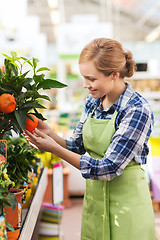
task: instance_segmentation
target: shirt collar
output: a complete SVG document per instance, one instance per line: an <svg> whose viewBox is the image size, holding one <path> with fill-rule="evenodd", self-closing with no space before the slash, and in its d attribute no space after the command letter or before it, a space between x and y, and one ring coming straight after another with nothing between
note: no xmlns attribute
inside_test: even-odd
<svg viewBox="0 0 160 240"><path fill-rule="evenodd" d="M126 88L125 90L116 101L113 105L108 108L107 108L104 110L103 111L107 112L113 110L113 109L117 111L119 111L126 106L129 101L133 95L134 93L134 91L129 83L125 82ZM98 108L97 106L97 110L101 111L102 108L100 98L97 102Z"/></svg>

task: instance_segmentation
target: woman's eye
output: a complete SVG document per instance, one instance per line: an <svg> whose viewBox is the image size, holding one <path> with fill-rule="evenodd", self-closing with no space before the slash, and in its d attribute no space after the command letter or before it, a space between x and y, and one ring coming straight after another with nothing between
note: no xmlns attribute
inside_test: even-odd
<svg viewBox="0 0 160 240"><path fill-rule="evenodd" d="M97 79L93 78L89 78L90 81L95 81Z"/></svg>

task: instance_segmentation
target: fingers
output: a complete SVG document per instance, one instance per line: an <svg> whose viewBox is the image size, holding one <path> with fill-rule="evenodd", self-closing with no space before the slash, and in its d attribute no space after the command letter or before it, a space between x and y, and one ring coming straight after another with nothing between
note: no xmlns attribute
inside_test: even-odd
<svg viewBox="0 0 160 240"><path fill-rule="evenodd" d="M23 135L26 139L28 142L30 140L29 136L24 132L22 133Z"/></svg>
<svg viewBox="0 0 160 240"><path fill-rule="evenodd" d="M40 131L36 128L35 128L33 132L34 136L36 134L38 136L44 138L46 137L46 134Z"/></svg>
<svg viewBox="0 0 160 240"><path fill-rule="evenodd" d="M40 150L44 150L45 146L44 148L45 143L47 143L47 139L48 141L50 137L49 137L45 134L40 131L37 128L35 129L31 132L30 132L26 130L25 129L25 134L23 134L27 137L26 138L31 146L35 148Z"/></svg>
<svg viewBox="0 0 160 240"><path fill-rule="evenodd" d="M38 119L38 126L39 126L43 125L43 121L40 119Z"/></svg>
<svg viewBox="0 0 160 240"><path fill-rule="evenodd" d="M34 148L39 150L39 149L36 145L31 142L28 143Z"/></svg>
<svg viewBox="0 0 160 240"><path fill-rule="evenodd" d="M23 132L24 137L26 138L30 145L31 146L34 148L39 150L39 148L33 143L32 143L31 139L28 135L28 130L26 134L26 132Z"/></svg>

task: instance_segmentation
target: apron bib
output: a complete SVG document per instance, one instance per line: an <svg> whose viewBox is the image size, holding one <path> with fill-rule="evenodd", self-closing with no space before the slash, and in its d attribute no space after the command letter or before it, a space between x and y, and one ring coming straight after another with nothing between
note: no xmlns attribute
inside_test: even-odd
<svg viewBox="0 0 160 240"><path fill-rule="evenodd" d="M110 181L95 180L87 179L86 182L86 190L83 203L82 221L81 236L81 240L155 240L155 236L154 215L148 186L143 169L133 161L131 161L120 176L116 177ZM104 157L106 151L110 144L112 137L115 132L115 119L118 112L115 112L111 120L97 119L92 118L92 114L90 114L83 127L83 137L84 147L91 157L100 159Z"/></svg>

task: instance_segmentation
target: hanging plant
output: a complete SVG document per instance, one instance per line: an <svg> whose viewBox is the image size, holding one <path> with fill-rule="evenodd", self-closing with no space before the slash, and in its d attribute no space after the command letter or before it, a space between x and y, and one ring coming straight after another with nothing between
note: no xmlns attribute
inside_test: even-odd
<svg viewBox="0 0 160 240"><path fill-rule="evenodd" d="M5 57L4 62L4 66L0 70L0 138L1 140L6 132L12 130L19 134L23 133L26 128L26 124L27 118L31 119L34 123L33 117L28 113L31 113L40 119L45 120L45 119L38 109L46 109L41 103L43 99L50 101L50 98L46 95L40 93L41 90L56 88L62 88L68 86L58 81L53 79L45 78L43 71L50 71L50 68L44 67L38 68L38 64L39 60L34 57L30 59L22 57L17 56L17 52L11 52L11 56L3 54ZM24 65L27 64L30 69L24 73ZM28 76L31 71L32 73L32 77Z"/></svg>

